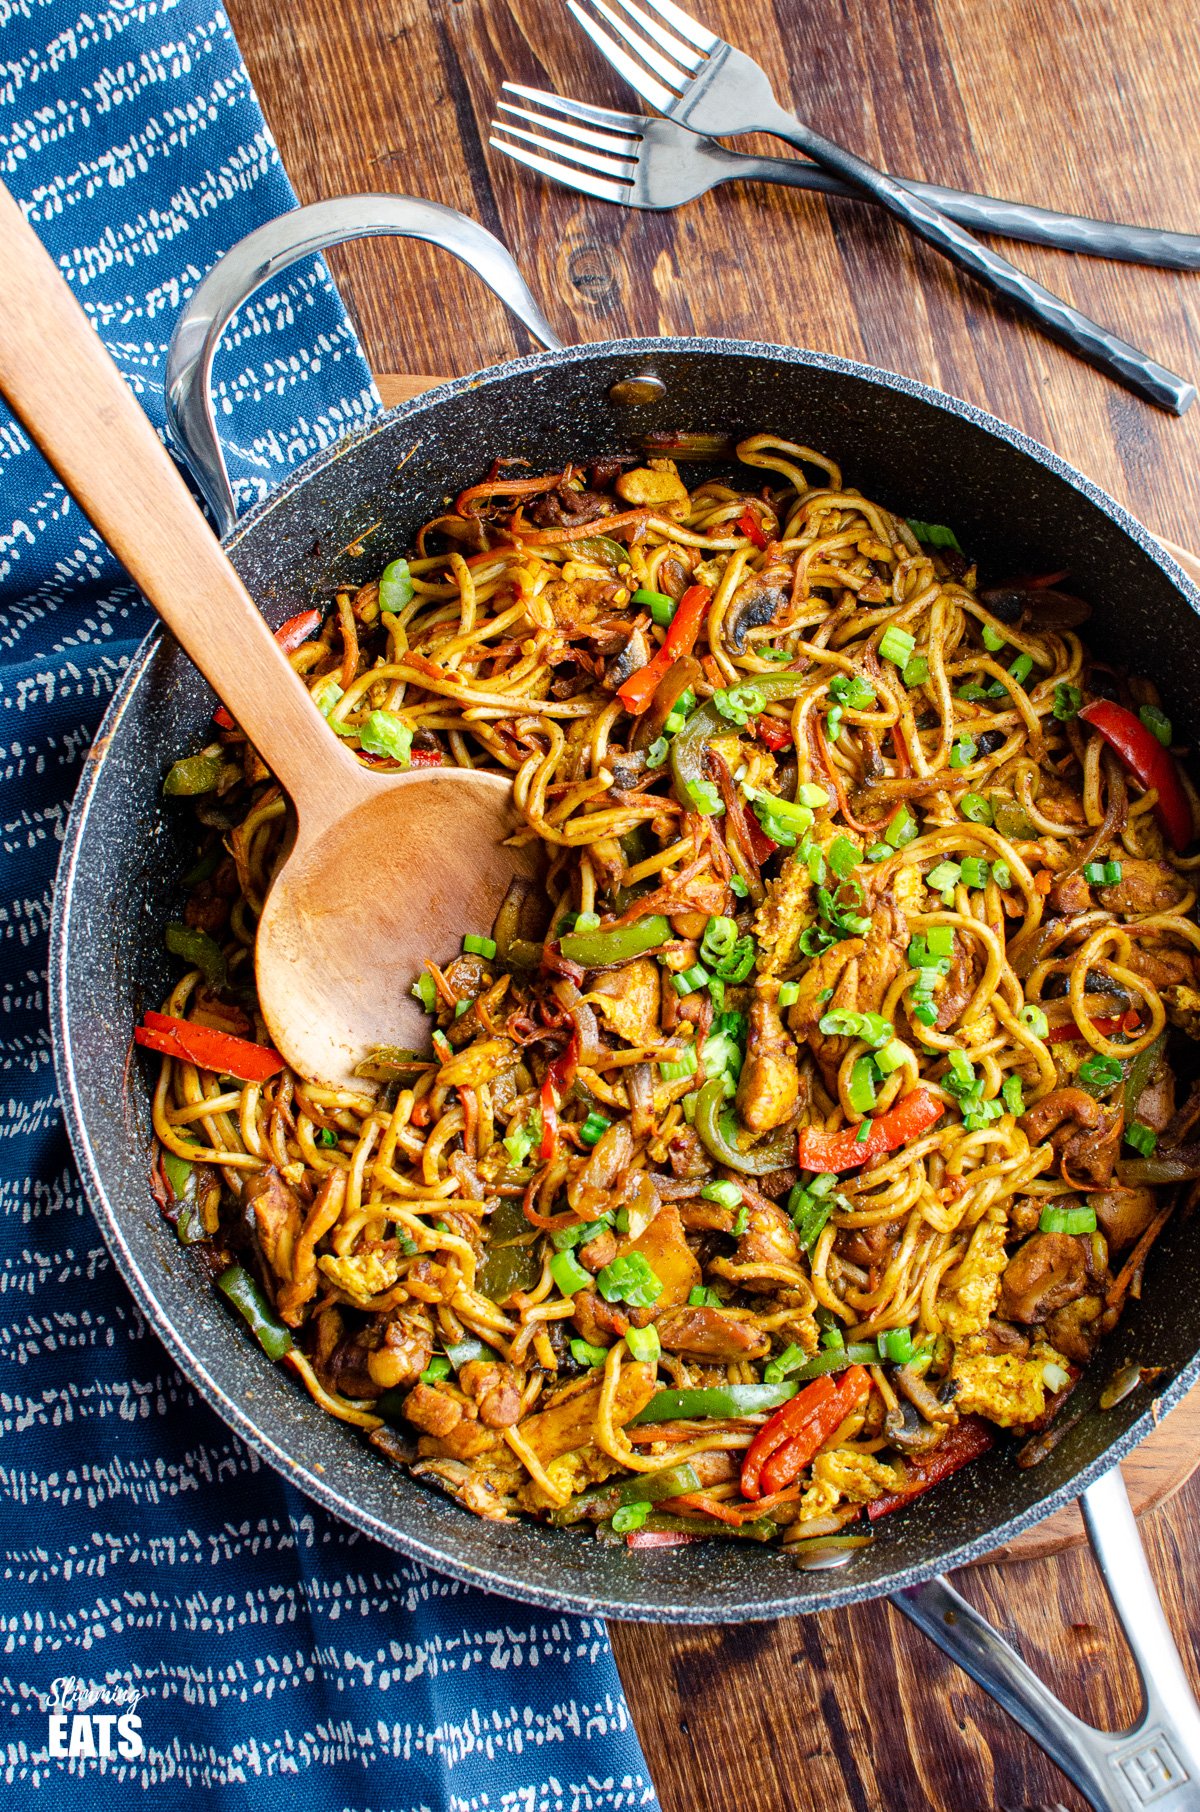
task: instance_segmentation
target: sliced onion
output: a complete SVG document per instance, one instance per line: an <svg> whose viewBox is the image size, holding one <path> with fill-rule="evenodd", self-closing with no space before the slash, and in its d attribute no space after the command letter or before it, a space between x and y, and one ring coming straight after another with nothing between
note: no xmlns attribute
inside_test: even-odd
<svg viewBox="0 0 1200 1812"><path fill-rule="evenodd" d="M874 1538L868 1535L837 1535L819 1537L790 1544L787 1550L799 1570L822 1571L844 1567L852 1563L858 1550L872 1545Z"/></svg>

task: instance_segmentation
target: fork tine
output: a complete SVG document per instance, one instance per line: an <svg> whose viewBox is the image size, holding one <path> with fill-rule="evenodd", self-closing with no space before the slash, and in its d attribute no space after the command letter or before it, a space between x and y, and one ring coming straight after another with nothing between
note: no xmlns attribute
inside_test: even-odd
<svg viewBox="0 0 1200 1812"><path fill-rule="evenodd" d="M622 163L611 157L599 155L568 142L554 140L501 121L492 121L493 127L513 138L538 146L543 150L577 163L600 174L622 180L628 180L628 158Z"/></svg>
<svg viewBox="0 0 1200 1812"><path fill-rule="evenodd" d="M617 0L617 4L641 30L652 43L656 45L685 70L693 75L704 59L656 20L642 10L630 0ZM618 23L616 15L610 15L614 26Z"/></svg>
<svg viewBox="0 0 1200 1812"><path fill-rule="evenodd" d="M615 183L554 162L493 135L488 141L492 146L516 161L558 183L597 198L620 204L627 203L630 192L630 185Z"/></svg>
<svg viewBox="0 0 1200 1812"><path fill-rule="evenodd" d="M567 0L568 10L610 64L648 104L664 114L669 114L678 99L678 93L659 82L629 56L619 43L595 21L576 0Z"/></svg>
<svg viewBox="0 0 1200 1812"><path fill-rule="evenodd" d="M613 158L622 158L628 161L636 160L639 141L626 137L618 137L614 134L594 132L572 121L548 118L544 115L502 101L497 104L499 111L516 117L570 142L589 145ZM502 127L504 122L494 122Z"/></svg>
<svg viewBox="0 0 1200 1812"><path fill-rule="evenodd" d="M544 108L590 124L637 135L643 130L646 116L604 109L569 98L508 82L502 85L504 91L519 96Z"/></svg>
<svg viewBox="0 0 1200 1812"><path fill-rule="evenodd" d="M634 52L669 88L673 88L678 95L687 84L694 64L699 62L692 52L681 46L688 61L682 68L667 59L650 39L642 36L603 0L591 0L592 8L603 18Z"/></svg>
<svg viewBox="0 0 1200 1812"><path fill-rule="evenodd" d="M681 36L702 53L709 54L717 47L721 40L684 12L670 0L644 0L647 4Z"/></svg>

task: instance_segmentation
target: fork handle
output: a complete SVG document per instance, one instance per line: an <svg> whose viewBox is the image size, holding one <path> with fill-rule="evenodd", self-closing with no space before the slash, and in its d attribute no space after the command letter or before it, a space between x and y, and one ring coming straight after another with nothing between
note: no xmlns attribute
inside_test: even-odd
<svg viewBox="0 0 1200 1812"><path fill-rule="evenodd" d="M896 176L895 181L965 228L1074 253L1165 269L1200 270L1200 235L1101 220ZM809 161L753 156L719 147L723 151L721 181L759 181L860 200L865 199L861 190Z"/></svg>
<svg viewBox="0 0 1200 1812"><path fill-rule="evenodd" d="M823 136L780 107L744 130L760 129L784 139L825 169L874 199L937 250L1037 321L1045 331L1141 397L1174 414L1182 415L1195 399L1196 387L1078 311L980 242L922 197L845 148Z"/></svg>

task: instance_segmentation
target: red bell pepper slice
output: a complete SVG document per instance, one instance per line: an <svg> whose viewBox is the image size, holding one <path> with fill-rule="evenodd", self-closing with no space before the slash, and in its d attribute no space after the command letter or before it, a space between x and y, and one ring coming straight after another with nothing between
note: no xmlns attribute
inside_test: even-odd
<svg viewBox="0 0 1200 1812"><path fill-rule="evenodd" d="M741 532L749 538L759 550L766 549L768 544L766 535L763 531L760 520L752 508L748 505L739 518L737 525Z"/></svg>
<svg viewBox="0 0 1200 1812"><path fill-rule="evenodd" d="M798 1136L798 1164L801 1169L824 1172L837 1172L857 1168L868 1161L904 1146L931 1128L945 1112L944 1103L927 1089L917 1088L904 1097L890 1110L872 1120L867 1137L860 1141L853 1126L832 1134L811 1126L802 1128Z"/></svg>
<svg viewBox="0 0 1200 1812"><path fill-rule="evenodd" d="M989 1424L977 1417L966 1417L950 1428L940 1445L927 1454L914 1456L905 1461L906 1486L903 1490L884 1494L867 1505L868 1518L872 1521L908 1503L986 1452L994 1445L995 1435Z"/></svg>
<svg viewBox="0 0 1200 1812"><path fill-rule="evenodd" d="M580 1043L578 1031L573 1031L568 1044L549 1066L541 1086L540 1097L542 1120L542 1136L538 1154L542 1162L549 1162L556 1153L559 1136L558 1109L559 1100L573 1082L577 1066Z"/></svg>
<svg viewBox="0 0 1200 1812"><path fill-rule="evenodd" d="M322 613L316 609L310 609L293 616L274 632L274 638L282 650L290 655L320 627ZM214 714L214 721L220 728L231 729L235 727L234 719L225 707L221 705Z"/></svg>
<svg viewBox="0 0 1200 1812"><path fill-rule="evenodd" d="M137 1043L160 1053L214 1072L248 1082L263 1082L285 1068L285 1059L273 1049L185 1019L148 1011L143 1025L135 1028L134 1036Z"/></svg>
<svg viewBox="0 0 1200 1812"><path fill-rule="evenodd" d="M1155 812L1173 847L1180 852L1192 841L1193 819L1191 805L1183 786L1175 759L1138 717L1121 705L1108 700L1099 700L1084 707L1078 714L1081 720L1096 730L1115 751L1144 787L1155 789L1158 796Z"/></svg>
<svg viewBox="0 0 1200 1812"><path fill-rule="evenodd" d="M829 1375L819 1377L788 1402L762 1428L747 1451L741 1474L742 1496L752 1500L779 1492L791 1484L845 1419L869 1394L872 1380L865 1368L856 1364L843 1373L836 1384Z"/></svg>
<svg viewBox="0 0 1200 1812"><path fill-rule="evenodd" d="M1131 1008L1121 1015L1114 1017L1093 1018L1090 1023L1101 1036L1109 1038L1122 1031L1129 1035L1137 1031L1141 1024L1141 1013L1136 1009ZM1051 1028L1045 1042L1049 1044L1060 1042L1083 1042L1083 1035L1073 1019Z"/></svg>
<svg viewBox="0 0 1200 1812"><path fill-rule="evenodd" d="M711 588L696 584L684 592L670 624L663 644L647 665L631 675L618 691L617 696L630 715L640 715L649 708L660 681L676 660L692 651L711 600Z"/></svg>
<svg viewBox="0 0 1200 1812"><path fill-rule="evenodd" d="M793 745L793 737L790 727L774 718L764 716L758 718L755 723L755 732L759 740L771 751L777 752Z"/></svg>
<svg viewBox="0 0 1200 1812"><path fill-rule="evenodd" d="M443 764L443 755L441 751L421 748L410 750L410 767L429 767Z"/></svg>

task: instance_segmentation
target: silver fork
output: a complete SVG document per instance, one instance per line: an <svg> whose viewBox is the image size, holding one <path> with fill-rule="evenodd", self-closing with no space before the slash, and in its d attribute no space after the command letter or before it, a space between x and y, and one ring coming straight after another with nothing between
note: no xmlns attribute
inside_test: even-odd
<svg viewBox="0 0 1200 1812"><path fill-rule="evenodd" d="M609 62L652 107L695 133L715 137L762 131L784 139L819 165L877 201L925 241L1036 320L1049 333L1140 396L1170 412L1182 414L1196 398L1195 386L1094 322L982 244L931 203L781 108L766 74L756 62L698 24L670 0L647 0L651 13L631 0L616 0L618 11L605 0L567 0L570 12Z"/></svg>
<svg viewBox="0 0 1200 1812"><path fill-rule="evenodd" d="M507 81L502 90L530 104L524 107L500 100L497 111L528 124L519 127L507 119L493 119L491 145L516 161L565 186L620 205L655 211L679 207L725 182L755 180L862 200L863 193L809 161L748 156L666 119L605 109ZM1172 269L1200 270L1200 236L1099 220L902 178L894 179L964 226L1066 251Z"/></svg>

